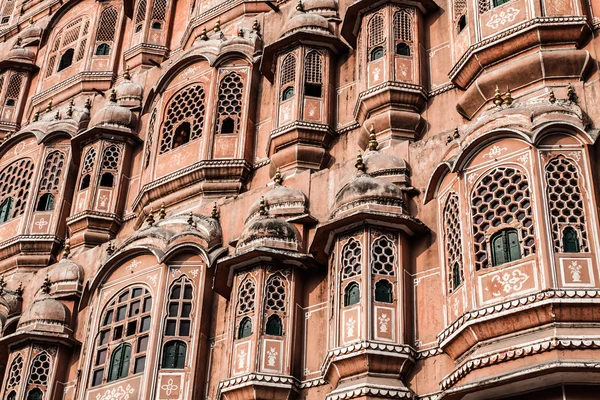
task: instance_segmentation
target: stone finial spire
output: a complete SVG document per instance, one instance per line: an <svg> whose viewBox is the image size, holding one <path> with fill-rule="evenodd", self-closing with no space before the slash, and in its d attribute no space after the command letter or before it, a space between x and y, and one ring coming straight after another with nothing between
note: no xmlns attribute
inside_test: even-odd
<svg viewBox="0 0 600 400"><path fill-rule="evenodd" d="M71 248L70 247L70 239L67 237L65 240L63 251L63 255L62 257L63 259L67 259L70 255Z"/></svg>
<svg viewBox="0 0 600 400"><path fill-rule="evenodd" d="M51 283L51 282L48 275L46 275L46 276L43 283L41 288L43 293L48 294L50 293Z"/></svg>
<svg viewBox="0 0 600 400"><path fill-rule="evenodd" d="M52 106L53 102L51 98L48 103L45 112L46 110L46 113L50 112L52 110Z"/></svg>
<svg viewBox="0 0 600 400"><path fill-rule="evenodd" d="M4 290L6 286L6 282L4 278L4 276L0 277L0 295L3 294L4 294Z"/></svg>
<svg viewBox="0 0 600 400"><path fill-rule="evenodd" d="M378 143L374 127L374 126L372 123L369 133L369 142L368 146L369 150L373 151L377 150L378 144Z"/></svg>
<svg viewBox="0 0 600 400"><path fill-rule="evenodd" d="M130 80L131 78L130 74L130 70L129 65L127 65L125 70L123 74L123 78L126 80Z"/></svg>
<svg viewBox="0 0 600 400"><path fill-rule="evenodd" d="M304 10L303 4L302 4L301 0L299 0L296 6L296 10L300 12L303 12Z"/></svg>
<svg viewBox="0 0 600 400"><path fill-rule="evenodd" d="M553 90L550 90L549 97L548 99L550 103L554 104L556 102L556 98Z"/></svg>
<svg viewBox="0 0 600 400"><path fill-rule="evenodd" d="M514 99L512 98L510 89L507 85L507 89L505 95L504 102L505 104L510 106L513 102Z"/></svg>
<svg viewBox="0 0 600 400"><path fill-rule="evenodd" d="M194 224L193 212L191 211L190 210L189 216L187 220L188 225L193 226Z"/></svg>
<svg viewBox="0 0 600 400"><path fill-rule="evenodd" d="M22 43L22 38L18 36L15 41L14 46L15 47L20 47Z"/></svg>
<svg viewBox="0 0 600 400"><path fill-rule="evenodd" d="M252 31L256 33L256 34L260 34L260 25L257 19L255 19L252 26Z"/></svg>
<svg viewBox="0 0 600 400"><path fill-rule="evenodd" d="M41 110L37 109L36 110L33 117L32 122L37 122L39 119L40 115L40 111Z"/></svg>
<svg viewBox="0 0 600 400"><path fill-rule="evenodd" d="M209 39L207 33L206 27L204 27L200 35L200 39L204 41L207 41Z"/></svg>
<svg viewBox="0 0 600 400"><path fill-rule="evenodd" d="M22 296L24 292L23 287L23 286L22 282L19 282L19 285L17 289L16 288L16 293L18 296Z"/></svg>
<svg viewBox="0 0 600 400"><path fill-rule="evenodd" d="M71 98L66 114L69 118L71 118L73 114L74 103L74 99L72 98Z"/></svg>
<svg viewBox="0 0 600 400"><path fill-rule="evenodd" d="M110 94L109 101L113 103L116 103L116 91L114 87L111 90Z"/></svg>
<svg viewBox="0 0 600 400"><path fill-rule="evenodd" d="M219 211L217 207L217 203L215 202L213 205L213 207L211 213L211 218L216 219L214 220L219 220L220 216L220 215Z"/></svg>
<svg viewBox="0 0 600 400"><path fill-rule="evenodd" d="M283 182L283 178L279 168L277 168L276 172L273 178L274 183L277 185L281 185Z"/></svg>
<svg viewBox="0 0 600 400"><path fill-rule="evenodd" d="M503 104L504 100L503 99L499 89L496 85L494 97L494 101L493 101L496 106L499 107Z"/></svg>
<svg viewBox="0 0 600 400"><path fill-rule="evenodd" d="M166 216L166 213L165 206L164 202L163 202L160 207L159 214L159 219L163 220Z"/></svg>
<svg viewBox="0 0 600 400"><path fill-rule="evenodd" d="M88 96L84 105L84 106L88 112L91 110L92 102L91 104L91 100Z"/></svg>
<svg viewBox="0 0 600 400"><path fill-rule="evenodd" d="M146 218L146 223L151 227L155 223L154 216L154 212L152 208L151 208Z"/></svg>
<svg viewBox="0 0 600 400"><path fill-rule="evenodd" d="M362 154L359 152L356 160L355 167L359 172L364 173L365 171L365 166L363 162Z"/></svg>
<svg viewBox="0 0 600 400"><path fill-rule="evenodd" d="M54 120L60 120L60 112L61 111L57 110L54 116Z"/></svg>
<svg viewBox="0 0 600 400"><path fill-rule="evenodd" d="M220 23L220 19L216 19L218 20L215 23L215 25L213 29L214 32L219 32L221 29Z"/></svg>
<svg viewBox="0 0 600 400"><path fill-rule="evenodd" d="M267 215L266 204L264 197L261 197L261 199L259 209L259 215L264 216L266 216Z"/></svg>
<svg viewBox="0 0 600 400"><path fill-rule="evenodd" d="M568 99L572 102L575 103L577 102L577 95L572 85L570 84L569 83L567 90Z"/></svg>
<svg viewBox="0 0 600 400"><path fill-rule="evenodd" d="M115 254L114 253L116 249L114 244L113 241L110 241L107 247L106 252L109 256L113 254Z"/></svg>

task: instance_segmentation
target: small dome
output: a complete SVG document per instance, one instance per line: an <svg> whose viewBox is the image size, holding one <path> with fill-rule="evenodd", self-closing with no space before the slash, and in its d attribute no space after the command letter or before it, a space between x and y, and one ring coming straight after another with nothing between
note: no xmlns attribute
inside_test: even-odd
<svg viewBox="0 0 600 400"><path fill-rule="evenodd" d="M110 125L114 125L125 128L134 129L136 121L135 116L128 108L119 105L115 102L116 98L116 93L114 90L111 94L111 98L105 106L92 116L90 123L90 126Z"/></svg>
<svg viewBox="0 0 600 400"><path fill-rule="evenodd" d="M70 323L70 313L67 307L61 302L51 297L50 295L43 293L35 299L29 308L24 312L19 321L17 331L32 330L63 333Z"/></svg>
<svg viewBox="0 0 600 400"><path fill-rule="evenodd" d="M266 192L262 198L267 206L267 214L270 216L284 216L297 215L306 213L306 207L307 199L303 192L295 188L277 184L275 184L270 190ZM245 222L247 222L259 215L261 199L257 199L250 209L249 215Z"/></svg>
<svg viewBox="0 0 600 400"><path fill-rule="evenodd" d="M334 209L331 216L332 218L341 213L353 210L364 205L391 207L404 209L403 193L399 187L392 183L382 179L370 176L370 175L363 173L344 186L338 193L335 200Z"/></svg>
<svg viewBox="0 0 600 400"><path fill-rule="evenodd" d="M33 21L29 21L32 22L20 33L19 37L23 42L28 43L34 40L40 39L42 35L43 31L44 30L40 27L34 24Z"/></svg>
<svg viewBox="0 0 600 400"><path fill-rule="evenodd" d="M384 177L388 180L401 186L410 186L410 168L407 162L403 158L390 154L385 154L378 151L368 150L363 156L363 164L364 162L366 172L373 177Z"/></svg>
<svg viewBox="0 0 600 400"><path fill-rule="evenodd" d="M121 106L128 107L140 107L143 94L143 87L139 84L131 80L130 79L128 70L125 74L125 79L118 84L115 89L117 103Z"/></svg>
<svg viewBox="0 0 600 400"><path fill-rule="evenodd" d="M63 258L63 259L49 268L48 273L48 278L53 284L58 282L71 281L76 281L81 282L83 279L83 271L82 267L78 264L67 258Z"/></svg>
<svg viewBox="0 0 600 400"><path fill-rule="evenodd" d="M302 12L297 12L291 19L287 21L283 27L281 37L284 37L301 30L310 32L319 31L324 34L334 34L328 22L324 17L314 13Z"/></svg>
<svg viewBox="0 0 600 400"><path fill-rule="evenodd" d="M7 54L6 59L8 61L14 61L24 63L33 63L35 59L35 53L31 50L27 48L22 47L19 45L14 46Z"/></svg>
<svg viewBox="0 0 600 400"><path fill-rule="evenodd" d="M300 250L302 241L300 234L294 225L282 219L264 215L260 217L246 226L241 235L236 247L236 252L252 247L267 247L285 250L292 250L296 251Z"/></svg>
<svg viewBox="0 0 600 400"><path fill-rule="evenodd" d="M302 4L305 11L337 11L337 4L335 0L304 0Z"/></svg>

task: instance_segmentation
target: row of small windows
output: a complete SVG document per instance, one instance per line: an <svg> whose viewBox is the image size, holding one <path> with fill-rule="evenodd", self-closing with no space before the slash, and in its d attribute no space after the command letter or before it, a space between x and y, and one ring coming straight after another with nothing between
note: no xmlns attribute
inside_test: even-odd
<svg viewBox="0 0 600 400"><path fill-rule="evenodd" d="M29 372L29 377L27 381L26 391L27 393L26 400L42 400L44 397L44 390L46 390L49 380L52 360L50 356L46 351L42 351L32 360ZM13 361L10 368L9 377L6 388L9 392L6 398L8 400L15 400L17 395L17 388L21 381L21 376L23 373L23 357L19 354Z"/></svg>
<svg viewBox="0 0 600 400"><path fill-rule="evenodd" d="M389 281L385 280L379 280L375 285L374 294L376 302L385 303L393 303L393 285ZM345 307L354 305L360 303L360 286L358 282L352 282L347 285L344 291L344 305Z"/></svg>
<svg viewBox="0 0 600 400"><path fill-rule="evenodd" d="M279 315L273 314L267 318L265 326L265 334L273 336L283 336L283 324ZM237 338L240 339L246 338L252 335L252 320L249 316L242 318L242 319L238 328Z"/></svg>
<svg viewBox="0 0 600 400"><path fill-rule="evenodd" d="M411 55L411 49L410 45L413 41L413 11L410 9L403 9L396 11L393 15L393 21L392 25L393 31L393 47L395 54L407 57ZM381 58L385 55L385 44L386 40L384 24L384 16L380 14L375 14L369 21L367 25L367 48L369 61L375 61Z"/></svg>
<svg viewBox="0 0 600 400"><path fill-rule="evenodd" d="M303 92L305 96L318 98L322 98L322 84L323 56L316 50L312 50L307 53L305 57L304 67L303 71L304 73ZM280 83L282 90L281 100L284 101L290 99L294 96L295 92L294 88L296 72L296 55L290 52L283 60L281 66L280 79Z"/></svg>

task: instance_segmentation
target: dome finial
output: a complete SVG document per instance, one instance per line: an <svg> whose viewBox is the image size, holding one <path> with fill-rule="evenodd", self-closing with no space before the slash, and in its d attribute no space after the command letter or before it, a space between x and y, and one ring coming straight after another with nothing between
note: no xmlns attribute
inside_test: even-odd
<svg viewBox="0 0 600 400"><path fill-rule="evenodd" d="M40 111L41 110L37 109L36 110L33 117L32 122L37 122L39 119L40 115Z"/></svg>
<svg viewBox="0 0 600 400"><path fill-rule="evenodd" d="M507 89L506 91L504 100L505 104L510 106L513 102L514 99L512 98L510 89L507 85Z"/></svg>
<svg viewBox="0 0 600 400"><path fill-rule="evenodd" d="M572 85L569 83L567 90L568 98L571 102L576 103L577 101L577 95Z"/></svg>
<svg viewBox="0 0 600 400"><path fill-rule="evenodd" d="M152 227L155 222L154 217L154 212L152 208L151 208L146 218L146 222L148 225L148 226Z"/></svg>
<svg viewBox="0 0 600 400"><path fill-rule="evenodd" d="M359 150L357 157L355 165L355 168L360 172L364 173L365 171L365 166L363 162L362 154L361 154Z"/></svg>
<svg viewBox="0 0 600 400"><path fill-rule="evenodd" d="M48 113L49 112L52 110L52 104L53 102L51 98L48 103L45 111Z"/></svg>
<svg viewBox="0 0 600 400"><path fill-rule="evenodd" d="M22 296L24 292L23 287L23 286L22 282L19 282L19 285L17 289L16 288L16 293L18 296Z"/></svg>
<svg viewBox="0 0 600 400"><path fill-rule="evenodd" d="M252 26L252 31L254 32L258 35L260 35L260 25L257 19L255 19Z"/></svg>
<svg viewBox="0 0 600 400"><path fill-rule="evenodd" d="M4 294L4 290L6 286L6 282L4 278L4 276L3 276L1 277L0 278L0 295Z"/></svg>
<svg viewBox="0 0 600 400"><path fill-rule="evenodd" d="M48 294L50 293L51 283L51 282L48 275L46 275L46 276L43 283L41 288L43 293Z"/></svg>
<svg viewBox="0 0 600 400"><path fill-rule="evenodd" d="M216 219L214 220L219 220L220 214L217 207L217 203L215 202L213 205L212 211L211 214L211 218Z"/></svg>
<svg viewBox="0 0 600 400"><path fill-rule="evenodd" d="M207 33L206 27L204 27L200 35L200 39L204 41L207 41L209 39Z"/></svg>
<svg viewBox="0 0 600 400"><path fill-rule="evenodd" d="M494 97L494 101L493 101L496 106L499 107L503 104L504 101L501 94L498 86L496 85Z"/></svg>
<svg viewBox="0 0 600 400"><path fill-rule="evenodd" d="M125 70L123 74L123 78L126 80L130 80L131 78L130 74L130 70L129 65L127 65Z"/></svg>
<svg viewBox="0 0 600 400"><path fill-rule="evenodd" d="M554 103L556 102L556 98L553 90L551 88L549 95L549 102L553 104Z"/></svg>
<svg viewBox="0 0 600 400"><path fill-rule="evenodd" d="M69 258L71 248L70 247L70 239L67 237L65 240L63 251L63 255L62 258L65 259Z"/></svg>
<svg viewBox="0 0 600 400"><path fill-rule="evenodd" d="M66 114L69 118L71 118L73 114L74 101L73 98L71 98Z"/></svg>
<svg viewBox="0 0 600 400"><path fill-rule="evenodd" d="M20 47L22 42L22 41L21 37L18 36L15 41L14 46L15 47Z"/></svg>
<svg viewBox="0 0 600 400"><path fill-rule="evenodd" d="M273 178L274 183L277 185L281 185L283 181L283 178L281 173L279 167L278 167L275 174Z"/></svg>
<svg viewBox="0 0 600 400"><path fill-rule="evenodd" d="M303 12L304 10L304 8L301 0L299 0L296 6L296 10L300 12Z"/></svg>
<svg viewBox="0 0 600 400"><path fill-rule="evenodd" d="M264 216L266 216L267 215L266 204L264 197L261 197L259 212L259 215Z"/></svg>
<svg viewBox="0 0 600 400"><path fill-rule="evenodd" d="M373 151L377 150L378 144L374 127L373 123L370 128L369 135L369 142L368 146L369 150Z"/></svg>
<svg viewBox="0 0 600 400"><path fill-rule="evenodd" d="M116 101L116 91L114 87L111 90L109 100L110 102L115 103Z"/></svg>
<svg viewBox="0 0 600 400"><path fill-rule="evenodd" d="M215 33L216 32L219 32L221 29L220 23L220 19L217 19L217 20L213 29Z"/></svg>
<svg viewBox="0 0 600 400"><path fill-rule="evenodd" d="M165 206L164 202L163 202L160 207L159 214L159 219L163 220L166 216L166 213Z"/></svg>
<svg viewBox="0 0 600 400"><path fill-rule="evenodd" d="M191 211L190 210L189 216L187 220L188 225L193 226L194 224L193 212Z"/></svg>
<svg viewBox="0 0 600 400"><path fill-rule="evenodd" d="M88 112L90 111L92 106L91 100L88 96L84 105L84 106Z"/></svg>

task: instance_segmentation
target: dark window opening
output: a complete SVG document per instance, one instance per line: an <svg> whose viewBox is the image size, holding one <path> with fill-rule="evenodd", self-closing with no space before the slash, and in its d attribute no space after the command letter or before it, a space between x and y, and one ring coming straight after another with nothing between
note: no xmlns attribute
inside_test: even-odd
<svg viewBox="0 0 600 400"><path fill-rule="evenodd" d="M43 398L43 393L39 388L35 388L30 391L29 392L27 396L27 400L42 400Z"/></svg>
<svg viewBox="0 0 600 400"><path fill-rule="evenodd" d="M151 26L153 30L154 29L158 30L162 29L162 24L159 22L153 22Z"/></svg>
<svg viewBox="0 0 600 400"><path fill-rule="evenodd" d="M110 47L108 44L104 43L101 43L96 49L96 55L105 56L106 56L110 54Z"/></svg>
<svg viewBox="0 0 600 400"><path fill-rule="evenodd" d="M222 120L220 133L227 134L234 133L235 127L235 123L233 119L229 117L227 117L223 121Z"/></svg>
<svg viewBox="0 0 600 400"><path fill-rule="evenodd" d="M11 17L3 17L1 21L2 24L5 24L9 22L10 18Z"/></svg>
<svg viewBox="0 0 600 400"><path fill-rule="evenodd" d="M517 260L521 258L521 251L517 229L505 229L495 234L491 239L492 251L492 262L493 266L497 266L506 263Z"/></svg>
<svg viewBox="0 0 600 400"><path fill-rule="evenodd" d="M282 322L279 316L274 314L269 317L267 321L266 326L265 333L268 335L278 336L282 336L283 327Z"/></svg>
<svg viewBox="0 0 600 400"><path fill-rule="evenodd" d="M459 33L463 31L467 24L466 15L462 15L459 19L458 22L457 27L458 25L458 31Z"/></svg>
<svg viewBox="0 0 600 400"><path fill-rule="evenodd" d="M166 344L164 348L163 357L162 361L161 368L172 369L183 369L185 366L185 362L187 349L187 345L181 341L171 341Z"/></svg>
<svg viewBox="0 0 600 400"><path fill-rule="evenodd" d="M106 172L102 174L100 182L100 186L105 187L113 187L114 182L114 178L113 174L109 172Z"/></svg>
<svg viewBox="0 0 600 400"><path fill-rule="evenodd" d="M238 329L238 339L242 339L248 337L252 334L252 322L250 318L245 316L242 320Z"/></svg>
<svg viewBox="0 0 600 400"><path fill-rule="evenodd" d="M122 344L113 352L111 360L109 373L108 377L107 382L109 382L120 379L128 376L128 374L131 355L131 345L127 344Z"/></svg>
<svg viewBox="0 0 600 400"><path fill-rule="evenodd" d="M7 99L6 104L6 106L14 106L16 102L15 103L15 99L10 98L12 99Z"/></svg>
<svg viewBox="0 0 600 400"><path fill-rule="evenodd" d="M135 31L137 33L138 33L142 30L143 26L144 25L140 24L136 26Z"/></svg>
<svg viewBox="0 0 600 400"><path fill-rule="evenodd" d="M510 1L511 0L493 0L493 7L497 7Z"/></svg>
<svg viewBox="0 0 600 400"><path fill-rule="evenodd" d="M574 228L570 227L566 227L563 231L563 252L568 253L580 253L580 246L578 237L577 233Z"/></svg>
<svg viewBox="0 0 600 400"><path fill-rule="evenodd" d="M373 49L370 54L370 61L374 61L379 59L383 57L384 55L384 51L383 47L380 46Z"/></svg>
<svg viewBox="0 0 600 400"><path fill-rule="evenodd" d="M7 397L7 400L16 400L16 393L13 389L13 391L11 391Z"/></svg>
<svg viewBox="0 0 600 400"><path fill-rule="evenodd" d="M460 265L457 261L453 266L452 271L452 279L453 287L454 289L458 287L462 282L462 275L460 269Z"/></svg>
<svg viewBox="0 0 600 400"><path fill-rule="evenodd" d="M54 202L55 198L53 194L49 193L44 193L40 198L37 205L36 210L37 211L49 211L53 210L54 206Z"/></svg>
<svg viewBox="0 0 600 400"><path fill-rule="evenodd" d="M344 306L348 306L356 304L358 304L360 300L360 291L359 284L356 282L352 282L346 287L344 295Z"/></svg>
<svg viewBox="0 0 600 400"><path fill-rule="evenodd" d="M11 214L13 206L13 199L9 197L9 198L5 199L0 205L0 223L2 223L6 222L11 218Z"/></svg>
<svg viewBox="0 0 600 400"><path fill-rule="evenodd" d="M320 98L322 95L322 85L320 84L309 83L305 83L304 92L305 95L311 97L316 97Z"/></svg>
<svg viewBox="0 0 600 400"><path fill-rule="evenodd" d="M376 283L375 288L375 301L385 303L392 303L393 299L393 288L390 282L385 280L381 280Z"/></svg>
<svg viewBox="0 0 600 400"><path fill-rule="evenodd" d="M91 178L89 174L87 174L82 178L80 186L80 190L86 189L90 186L90 182Z"/></svg>
<svg viewBox="0 0 600 400"><path fill-rule="evenodd" d="M396 48L396 54L398 55L405 56L409 56L411 55L411 51L409 46L405 43L397 43Z"/></svg>
<svg viewBox="0 0 600 400"><path fill-rule="evenodd" d="M63 70L68 67L72 65L73 61L74 51L74 49L70 48L65 51L61 57L57 71L57 72Z"/></svg>
<svg viewBox="0 0 600 400"><path fill-rule="evenodd" d="M287 87L282 93L282 101L288 100L289 99L293 97L294 93L294 88L292 87Z"/></svg>
<svg viewBox="0 0 600 400"><path fill-rule="evenodd" d="M191 126L189 122L183 122L176 128L173 139L173 148L176 148L185 144L189 142L191 133Z"/></svg>

